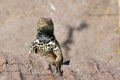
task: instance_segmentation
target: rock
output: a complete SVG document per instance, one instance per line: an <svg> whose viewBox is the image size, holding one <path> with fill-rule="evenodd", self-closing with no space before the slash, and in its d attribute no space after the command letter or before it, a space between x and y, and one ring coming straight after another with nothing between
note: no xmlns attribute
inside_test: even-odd
<svg viewBox="0 0 120 80"><path fill-rule="evenodd" d="M48 64L44 58L39 55L35 54L30 54L32 55L26 54L20 54L15 55L3 53L1 51L0 56L0 80L120 80L120 70L118 65L112 65L112 64L99 61L93 58L91 58L85 57L84 60L82 59L79 60L79 62L72 60L71 61L69 65L62 65L63 75L64 76L59 76L57 73L53 72L53 73L49 70L48 69Z"/></svg>
<svg viewBox="0 0 120 80"><path fill-rule="evenodd" d="M6 61L5 57L1 54L0 55L0 72L7 71L6 66Z"/></svg>
<svg viewBox="0 0 120 80"><path fill-rule="evenodd" d="M119 18L120 0L64 0L21 0L23 1L17 0L1 0L0 3L0 52L0 66L0 80L120 80L120 37L119 22L120 22ZM50 17L53 19L55 26L55 32L56 38L60 44L63 52L64 61L70 59L70 65L62 65L63 75L62 77L54 73L52 75L51 71L47 70L48 64L45 59L39 56L34 54L28 55L28 48L30 43L35 39L37 22L40 17Z"/></svg>
<svg viewBox="0 0 120 80"><path fill-rule="evenodd" d="M3 66L4 62L5 64L5 59L0 55L0 66Z"/></svg>
<svg viewBox="0 0 120 80"><path fill-rule="evenodd" d="M68 68L67 70L67 66L63 66L63 70L65 71L64 74L65 76L62 77L57 74L58 73L53 73L49 70L48 69L48 64L44 58L38 55L34 54L28 55L30 54L23 54L15 55L3 53L0 53L0 79L3 80L1 79L6 80L4 79L13 80L34 80L32 79L37 80L41 79L44 80L48 80L46 79L52 80L56 79L61 80L69 78L68 80L72 79L73 77L74 76L70 75L70 72Z"/></svg>

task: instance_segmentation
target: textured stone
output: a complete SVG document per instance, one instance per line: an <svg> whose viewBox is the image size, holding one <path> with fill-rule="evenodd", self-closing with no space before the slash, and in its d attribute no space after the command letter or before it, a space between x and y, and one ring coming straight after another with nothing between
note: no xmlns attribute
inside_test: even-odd
<svg viewBox="0 0 120 80"><path fill-rule="evenodd" d="M23 1L17 0L1 0L0 3L0 51L2 51L0 54L0 80L15 80L13 79L20 80L109 80L120 80L120 53L119 55L120 44L119 25L119 9L120 5L120 0L64 0L21 0ZM48 66L46 60L38 55L32 54L34 55L28 55L28 48L30 43L35 39L36 31L36 25L39 17L50 17L53 19L55 27L55 32L56 38L59 42L61 46L63 53L64 57L64 61L70 59L70 65L63 65L62 68L64 72L62 78L55 73L52 74L51 71L47 70Z"/></svg>

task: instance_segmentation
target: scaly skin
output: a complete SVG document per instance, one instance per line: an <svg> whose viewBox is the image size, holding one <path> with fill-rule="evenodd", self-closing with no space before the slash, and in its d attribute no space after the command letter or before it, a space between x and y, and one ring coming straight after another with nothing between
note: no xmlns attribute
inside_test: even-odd
<svg viewBox="0 0 120 80"><path fill-rule="evenodd" d="M59 44L54 35L54 25L51 18L42 18L44 17L40 18L38 22L37 23L37 32L36 39L31 43L29 53L35 53L40 54L40 55L45 57L50 64L55 66L56 68L56 72L57 72L61 75L62 75L61 64L62 66L63 59L62 52Z"/></svg>

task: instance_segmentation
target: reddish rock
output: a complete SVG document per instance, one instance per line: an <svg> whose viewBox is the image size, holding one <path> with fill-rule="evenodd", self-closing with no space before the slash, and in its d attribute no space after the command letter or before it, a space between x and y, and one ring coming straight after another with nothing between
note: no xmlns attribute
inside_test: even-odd
<svg viewBox="0 0 120 80"><path fill-rule="evenodd" d="M1 53L0 56L0 67L4 65L6 61L5 60L5 59Z"/></svg>

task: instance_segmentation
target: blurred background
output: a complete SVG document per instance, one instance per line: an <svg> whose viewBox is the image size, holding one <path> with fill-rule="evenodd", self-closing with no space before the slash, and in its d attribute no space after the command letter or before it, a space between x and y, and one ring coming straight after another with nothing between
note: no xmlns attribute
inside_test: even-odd
<svg viewBox="0 0 120 80"><path fill-rule="evenodd" d="M119 10L118 1L116 0L0 0L0 51L3 52L11 54L27 54L28 52L29 45L35 38L36 34L37 20L41 17L50 17L53 19L56 37L61 46L65 60L70 60L77 64L79 63L79 59L83 59L86 57L91 58L91 57L101 61L106 62L112 63L120 65L120 35L116 31L119 27Z"/></svg>

